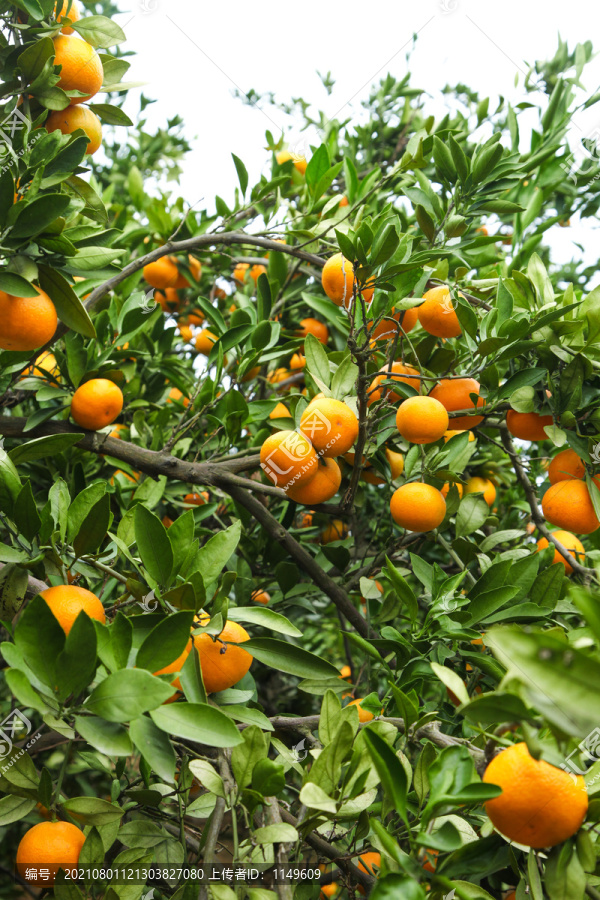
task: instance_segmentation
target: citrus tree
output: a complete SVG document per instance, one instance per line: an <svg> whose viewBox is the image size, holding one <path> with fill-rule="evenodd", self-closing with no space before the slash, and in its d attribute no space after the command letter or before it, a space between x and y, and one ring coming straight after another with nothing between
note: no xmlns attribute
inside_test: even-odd
<svg viewBox="0 0 600 900"><path fill-rule="evenodd" d="M589 145L583 162L568 149L567 130L580 108L598 100L582 96L580 78L593 50L588 42L534 67L525 81L523 103L496 107L463 85L446 89L448 113L441 121L428 114L423 91L388 76L371 94L357 124L304 115L307 132L319 134L305 157L294 151L300 138L266 135L270 170L251 186L244 161L233 156L231 197L215 200L215 212L194 210L168 186L188 148L177 119L153 135L121 110L128 64L113 4L18 0L3 3L0 319L0 595L3 661L0 736L0 874L3 896L119 900L146 898L288 900L334 897L574 900L600 896L596 871L600 659L598 602L600 289L590 289L595 266L552 263L547 232L598 212L600 167ZM539 116L534 129L523 128L522 111ZM219 873L211 883L197 873L200 864ZM254 883L234 875L255 868Z"/></svg>

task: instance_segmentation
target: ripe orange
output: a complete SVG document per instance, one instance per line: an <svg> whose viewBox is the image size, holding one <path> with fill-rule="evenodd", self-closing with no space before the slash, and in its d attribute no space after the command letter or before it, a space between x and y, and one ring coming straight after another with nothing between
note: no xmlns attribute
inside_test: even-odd
<svg viewBox="0 0 600 900"><path fill-rule="evenodd" d="M444 435L444 442L446 442L455 436L465 433L466 429L449 429ZM470 443L475 440L475 436L470 430L468 439Z"/></svg>
<svg viewBox="0 0 600 900"><path fill-rule="evenodd" d="M37 884L45 886L53 885L60 865L68 868L77 866L81 850L85 841L84 833L72 823L59 821L55 822L42 822L29 829L22 838L17 849L16 863L19 874L29 884ZM29 867L35 870L44 869L49 871L49 879L43 879L40 872L36 873L38 878L26 878L26 872Z"/></svg>
<svg viewBox="0 0 600 900"><path fill-rule="evenodd" d="M167 313L178 310L181 302L177 289L173 287L168 287L163 290L165 291L156 290L154 297L155 301L159 304L163 311ZM188 326L180 325L179 329L183 337L183 333L182 329Z"/></svg>
<svg viewBox="0 0 600 900"><path fill-rule="evenodd" d="M370 385L368 395L368 405L380 400L383 396L391 402L397 402L401 400L401 396L391 388L387 387L380 389L379 385L386 381L401 382L411 386L419 391L420 384L419 371L413 367L405 364L400 361L392 362L391 371L389 366L383 367Z"/></svg>
<svg viewBox="0 0 600 900"><path fill-rule="evenodd" d="M251 367L241 379L242 382L245 383L252 380L256 378L260 372L261 367L259 366Z"/></svg>
<svg viewBox="0 0 600 900"><path fill-rule="evenodd" d="M560 481L576 479L584 479L586 472L584 463L574 450L570 449L566 449L558 453L551 461L548 467L548 475L551 485Z"/></svg>
<svg viewBox="0 0 600 900"><path fill-rule="evenodd" d="M309 334L313 335L323 344L327 344L329 337L329 331L326 325L318 320L310 317L301 320L300 327L297 331L297 336L305 337Z"/></svg>
<svg viewBox="0 0 600 900"><path fill-rule="evenodd" d="M256 284L261 274L266 274L267 270L265 266L258 264L254 264L250 270L250 276L254 282Z"/></svg>
<svg viewBox="0 0 600 900"><path fill-rule="evenodd" d="M197 309L187 315L187 324L192 325L198 326L202 325L205 320L203 313Z"/></svg>
<svg viewBox="0 0 600 900"><path fill-rule="evenodd" d="M129 481L133 483L137 483L140 477L140 473L134 473L134 475L129 474L120 469L116 469L114 473L110 480L110 484L113 485L115 484L115 479L119 476L124 478Z"/></svg>
<svg viewBox="0 0 600 900"><path fill-rule="evenodd" d="M168 665L152 673L156 676L164 674L179 673L183 667L192 648L192 639L191 636L184 650L177 659ZM182 690L181 682L179 677L176 677L171 683L178 691Z"/></svg>
<svg viewBox="0 0 600 900"><path fill-rule="evenodd" d="M248 263L238 263L235 267L233 273L233 278L241 284L243 284L245 280L247 274L250 267Z"/></svg>
<svg viewBox="0 0 600 900"><path fill-rule="evenodd" d="M190 343L193 339L193 333L191 328L187 325L182 324L178 326L178 329L182 340L186 343Z"/></svg>
<svg viewBox="0 0 600 900"><path fill-rule="evenodd" d="M333 256L326 262L322 272L322 286L327 296L338 306L348 307L353 297L355 276L352 263L344 258L342 254L338 253ZM373 287L363 287L362 292L363 298L367 304L371 302L373 295Z"/></svg>
<svg viewBox="0 0 600 900"><path fill-rule="evenodd" d="M69 633L79 613L83 611L90 617L104 624L106 619L103 605L97 596L88 590L74 585L58 585L42 591L40 595L45 601L63 629L65 634Z"/></svg>
<svg viewBox="0 0 600 900"><path fill-rule="evenodd" d="M74 105L90 100L100 89L104 79L104 75L102 63L97 52L89 43L75 36L61 34L53 39L55 55L54 66L61 66L60 79L57 86L65 91L81 91L85 96L72 96L69 104Z"/></svg>
<svg viewBox="0 0 600 900"><path fill-rule="evenodd" d="M386 448L385 450L385 454L391 470L392 480L394 480L402 475L404 468L404 458L403 454Z"/></svg>
<svg viewBox="0 0 600 900"><path fill-rule="evenodd" d="M334 459L327 458L319 462L316 472L308 482L298 487L291 487L287 492L289 498L293 501L307 506L311 506L328 501L336 494L340 486L342 477L340 467Z"/></svg>
<svg viewBox="0 0 600 900"><path fill-rule="evenodd" d="M406 310L393 311L385 318L374 327L371 337L377 341L392 340L401 331L408 333L413 329L418 320L418 307L413 307Z"/></svg>
<svg viewBox="0 0 600 900"><path fill-rule="evenodd" d="M510 840L536 849L554 846L565 841L578 831L585 817L588 806L588 796L582 775L574 776L541 760L536 760L530 755L526 743L520 742L500 752L489 764L483 776L483 782L497 785L502 788L503 793L485 804L486 812L495 828Z"/></svg>
<svg viewBox="0 0 600 900"><path fill-rule="evenodd" d="M337 457L347 452L354 443L358 435L358 420L351 408L341 401L331 398L315 398L309 403L301 417L300 424L301 431L311 442L314 448L325 458Z"/></svg>
<svg viewBox="0 0 600 900"><path fill-rule="evenodd" d="M57 23L60 23L63 19L68 18L71 22L75 22L79 20L81 15L79 8L75 0L69 4L69 0L62 0L60 10L58 10L59 5L58 1L55 5L54 10L54 15ZM74 30L70 25L64 25L61 29L62 34L72 34Z"/></svg>
<svg viewBox="0 0 600 900"><path fill-rule="evenodd" d="M196 337L195 346L197 352L207 356L209 355L215 342L219 339L215 335L207 329L203 329Z"/></svg>
<svg viewBox="0 0 600 900"><path fill-rule="evenodd" d="M425 852L424 861L422 867L425 870L434 873L436 869L438 856L439 856L439 851L435 849L427 848ZM460 705L460 702L456 704L456 705Z"/></svg>
<svg viewBox="0 0 600 900"><path fill-rule="evenodd" d="M321 885L320 894L320 900L325 900L334 896L337 891L339 886L337 882L333 881L332 883L326 884Z"/></svg>
<svg viewBox="0 0 600 900"><path fill-rule="evenodd" d="M170 528L173 524L173 520L168 516L166 515L162 517L161 521L163 525L166 529Z"/></svg>
<svg viewBox="0 0 600 900"><path fill-rule="evenodd" d="M495 501L496 495L496 486L488 479L477 476L473 476L467 480L465 488L465 494L476 493L482 493L487 505L491 507Z"/></svg>
<svg viewBox="0 0 600 900"><path fill-rule="evenodd" d="M126 425L121 423L115 423L113 430L109 434L110 437L117 439L122 439L123 432L127 432L128 429Z"/></svg>
<svg viewBox="0 0 600 900"><path fill-rule="evenodd" d="M448 428L449 421L447 411L439 401L429 396L413 396L403 401L398 408L396 416L396 425L400 434L404 438L412 443L421 444L427 444L439 440L444 434Z"/></svg>
<svg viewBox="0 0 600 900"><path fill-rule="evenodd" d="M301 518L300 525L299 527L304 528L312 526L312 521L313 517L311 513L304 513Z"/></svg>
<svg viewBox="0 0 600 900"><path fill-rule="evenodd" d="M301 174L304 175L308 164L305 157L297 154L292 154L287 150L283 150L276 153L276 158L278 165L282 165L289 160L293 160L295 169Z"/></svg>
<svg viewBox="0 0 600 900"><path fill-rule="evenodd" d="M26 374L31 376L44 377L48 374L50 374L58 379L59 370L56 358L50 351L46 351L39 356L35 361L34 365L27 370Z"/></svg>
<svg viewBox="0 0 600 900"><path fill-rule="evenodd" d="M450 379L442 379L428 395L440 401L449 413L459 410L475 409L475 405L471 399L470 394L479 394L480 384L474 379L470 378ZM452 418L451 423L453 430L466 430L479 424L484 420L482 416L465 416ZM485 402L483 398L478 397L476 404L477 408L484 406Z"/></svg>
<svg viewBox="0 0 600 900"><path fill-rule="evenodd" d="M251 596L251 600L256 603L259 603L267 606L271 598L269 593L265 591L255 590Z"/></svg>
<svg viewBox="0 0 600 900"><path fill-rule="evenodd" d="M200 261L188 254L188 266L195 281L198 282L201 276L202 268ZM190 283L184 274L179 273L175 284L175 288L180 289L190 287Z"/></svg>
<svg viewBox="0 0 600 900"><path fill-rule="evenodd" d="M169 256L164 256L159 259L144 266L143 271L144 278L152 287L162 290L169 288L174 287L178 278L178 270L173 257Z"/></svg>
<svg viewBox="0 0 600 900"><path fill-rule="evenodd" d="M520 413L512 409L507 412L506 421L507 427L510 434L519 439L530 441L539 441L548 440L544 427L553 425L553 419L551 415L542 415L534 412L528 413Z"/></svg>
<svg viewBox="0 0 600 900"><path fill-rule="evenodd" d="M584 548L581 542L576 536L567 531L561 530L557 530L553 532L554 537L561 543L580 564L584 564L585 555ZM560 562L565 566L566 574L571 574L573 570L572 566L567 562L559 552L556 547L552 564ZM538 540L537 545L538 551L541 551L549 546L549 541L545 537Z"/></svg>
<svg viewBox="0 0 600 900"><path fill-rule="evenodd" d="M361 703L363 701L359 698L353 700L348 703L348 706L357 706L358 710L359 722L362 723L368 722L373 720L374 716L367 710L362 708Z"/></svg>
<svg viewBox="0 0 600 900"><path fill-rule="evenodd" d="M86 429L96 431L105 427L115 421L123 409L124 398L121 389L113 382L103 378L96 378L82 384L74 393L71 404L71 416L77 424Z"/></svg>
<svg viewBox="0 0 600 900"><path fill-rule="evenodd" d="M51 300L45 292L36 287L38 297L27 298L19 297L0 291L0 349L14 351L29 351L34 350L42 346L52 339L56 330L58 319L55 307Z"/></svg>
<svg viewBox="0 0 600 900"><path fill-rule="evenodd" d="M451 485L449 482L446 482L440 490L440 492L445 499L450 491ZM454 482L454 484L457 489L460 498L462 498L463 494L463 485L458 482Z"/></svg>
<svg viewBox="0 0 600 900"><path fill-rule="evenodd" d="M421 324L427 332L437 337L450 338L459 336L462 332L459 320L454 309L449 289L445 285L428 290L424 295L424 303L418 307L418 317Z"/></svg>
<svg viewBox="0 0 600 900"><path fill-rule="evenodd" d="M293 372L298 372L306 366L306 357L300 353L296 353L291 357L290 364L290 370Z"/></svg>
<svg viewBox="0 0 600 900"><path fill-rule="evenodd" d="M260 453L261 465L267 476L279 487L298 487L306 483L317 473L318 458L313 447L304 434L290 430L284 430L275 433L267 438L262 445Z"/></svg>
<svg viewBox="0 0 600 900"><path fill-rule="evenodd" d="M204 685L208 694L223 691L233 686L244 677L250 668L252 661L252 656L245 650L237 645L249 639L249 635L243 627L237 623L228 620L221 633L215 641L210 634L193 635L193 642L198 652ZM200 616L200 624L204 625L208 623L208 616Z"/></svg>
<svg viewBox="0 0 600 900"><path fill-rule="evenodd" d="M184 407L188 407L190 403L189 398L184 396L178 388L174 387L170 391L167 399L167 403L178 402L183 402Z"/></svg>
<svg viewBox="0 0 600 900"><path fill-rule="evenodd" d="M290 377L291 374L289 370L283 367L280 367L272 371L267 374L267 380L269 383L276 384L286 380Z"/></svg>
<svg viewBox="0 0 600 900"><path fill-rule="evenodd" d="M274 419L288 417L292 418L291 414L288 409L286 405L281 402L278 402L274 409L273 409L269 415L269 419Z"/></svg>
<svg viewBox="0 0 600 900"><path fill-rule="evenodd" d="M586 483L581 480L570 480L556 482L546 492L542 500L542 510L545 517L550 523L564 530L582 534L589 534L595 531L600 525L594 509Z"/></svg>
<svg viewBox="0 0 600 900"><path fill-rule="evenodd" d="M381 868L381 853L373 851L367 851L369 852L362 853L356 863L358 868L364 872L373 875L377 874L375 870Z"/></svg>
<svg viewBox="0 0 600 900"><path fill-rule="evenodd" d="M397 525L410 531L417 532L426 532L438 527L443 521L446 514L446 504L441 492L432 486L421 483L413 482L401 486L393 494L390 503L391 514Z"/></svg>
<svg viewBox="0 0 600 900"><path fill-rule="evenodd" d="M100 120L94 112L85 106L79 104L75 106L68 106L65 110L51 112L43 125L49 133L59 129L64 134L71 134L78 129L82 129L88 138L87 155L92 155L98 150L102 142L102 129Z"/></svg>
<svg viewBox="0 0 600 900"><path fill-rule="evenodd" d="M350 665L343 665L340 670L340 678L346 680L350 680L352 675Z"/></svg>
<svg viewBox="0 0 600 900"><path fill-rule="evenodd" d="M345 539L348 535L348 527L342 520L334 519L321 531L319 540L321 544L327 544L336 541Z"/></svg>
<svg viewBox="0 0 600 900"><path fill-rule="evenodd" d="M385 479L376 474L372 467L372 464L363 456L362 464L363 468L360 478L369 483L376 485L385 484ZM355 456L354 452L347 452L343 457L350 465L354 466Z"/></svg>
<svg viewBox="0 0 600 900"><path fill-rule="evenodd" d="M200 506L204 505L209 502L210 498L208 491L204 491L200 493L190 493L185 495L184 500L184 504L189 508L196 506Z"/></svg>

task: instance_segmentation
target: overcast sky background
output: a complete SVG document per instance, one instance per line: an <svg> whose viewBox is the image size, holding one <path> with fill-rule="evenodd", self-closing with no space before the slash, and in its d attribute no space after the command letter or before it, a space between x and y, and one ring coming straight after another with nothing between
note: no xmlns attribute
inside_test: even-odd
<svg viewBox="0 0 600 900"><path fill-rule="evenodd" d="M199 205L213 210L215 193L230 203L237 180L230 153L244 159L251 182L270 169L270 155L265 149L265 129L277 136L292 122L277 110L252 108L233 97L233 90L275 91L279 100L301 96L330 116L344 117L368 95L370 86L389 72L400 78L407 72L406 55L416 31L418 38L410 63L412 86L423 88L431 97L429 107L434 114L443 115L442 87L461 82L492 98L492 110L500 93L515 103L525 97L523 83L528 63L554 55L559 34L573 46L595 36L599 10L588 0L534 2L530 0L505 0L501 5L472 0L427 0L419 3L379 0L372 4L315 0L284 4L250 3L245 0L211 3L200 0L121 0L122 15L117 18L128 36L125 47L135 52L127 80L147 82L143 93L157 101L147 109L148 128L165 127L167 119L179 113L194 150L185 159L180 191L191 205L204 198ZM599 232L587 221L583 227L573 220L571 229L552 228L550 240L556 260L568 260L580 254L573 241L585 242L587 261L595 261L600 254ZM600 130L600 104L597 112L592 109L578 117L573 138ZM600 56L589 64L582 79L588 95L600 87ZM336 85L328 97L316 72L331 72ZM138 107L137 90L133 90L124 108L135 117Z"/></svg>

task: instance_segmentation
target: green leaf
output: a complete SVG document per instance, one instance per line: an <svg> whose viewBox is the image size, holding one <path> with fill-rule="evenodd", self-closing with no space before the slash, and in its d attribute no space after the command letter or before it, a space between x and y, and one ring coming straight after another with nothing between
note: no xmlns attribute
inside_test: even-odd
<svg viewBox="0 0 600 900"><path fill-rule="evenodd" d="M158 707L173 695L172 687L144 670L138 669L123 669L111 674L95 688L89 698L86 709L91 713L112 722L126 722Z"/></svg>
<svg viewBox="0 0 600 900"><path fill-rule="evenodd" d="M66 326L85 337L96 338L96 331L87 311L71 286L61 273L45 265L39 265L40 279L40 285L54 303L59 317Z"/></svg>
<svg viewBox="0 0 600 900"><path fill-rule="evenodd" d="M218 709L207 704L182 702L176 704L172 704L151 710L150 715L155 724L166 733L181 738L198 742L213 747L234 747L242 742L242 738L232 720Z"/></svg>
<svg viewBox="0 0 600 900"><path fill-rule="evenodd" d="M331 382L331 374L327 354L321 342L317 340L314 335L308 333L304 343L304 348L307 364L306 368L310 374L316 376L328 389Z"/></svg>
<svg viewBox="0 0 600 900"><path fill-rule="evenodd" d="M244 195L246 192L248 184L248 173L244 164L241 159L232 153L232 157L235 165L239 181L242 194Z"/></svg>
<svg viewBox="0 0 600 900"><path fill-rule="evenodd" d="M312 782L308 782L300 791L299 801L309 808L331 813L336 813L336 802L318 785Z"/></svg>
<svg viewBox="0 0 600 900"><path fill-rule="evenodd" d="M27 83L34 81L43 70L45 65L49 59L55 55L55 50L53 42L48 36L37 40L28 46L17 58L17 63L23 74L27 79Z"/></svg>
<svg viewBox="0 0 600 900"><path fill-rule="evenodd" d="M120 107L109 104L94 103L88 106L100 119L104 123L115 126L133 126L133 122Z"/></svg>
<svg viewBox="0 0 600 900"><path fill-rule="evenodd" d="M42 195L23 206L10 232L10 238L28 238L45 231L52 222L66 213L70 202L68 197L63 194L56 193Z"/></svg>
<svg viewBox="0 0 600 900"><path fill-rule="evenodd" d="M17 465L27 462L30 462L50 456L55 456L77 443L85 436L82 432L75 434L60 434L43 437L32 440L18 446L10 451L9 455L12 461Z"/></svg>
<svg viewBox="0 0 600 900"><path fill-rule="evenodd" d="M330 168L330 159L328 150L326 144L322 144L312 156L307 165L305 176L306 183L310 191L314 194L316 185Z"/></svg>
<svg viewBox="0 0 600 900"><path fill-rule="evenodd" d="M56 658L56 691L60 700L64 701L71 695L78 695L85 689L92 680L96 669L97 644L94 625L90 617L83 610L77 617L67 636L64 648Z"/></svg>
<svg viewBox="0 0 600 900"><path fill-rule="evenodd" d="M153 628L142 644L137 654L136 661L136 667L155 672L170 665L182 655L191 638L191 629L194 615L193 611L185 611L170 615Z"/></svg>
<svg viewBox="0 0 600 900"><path fill-rule="evenodd" d="M352 361L350 354L348 353L341 362L333 375L331 382L331 388L332 396L336 399L342 400L348 395L352 393L356 393L356 385L359 371L358 367Z"/></svg>
<svg viewBox="0 0 600 900"><path fill-rule="evenodd" d="M200 571L205 585L211 584L217 580L221 572L237 548L241 533L241 522L237 519L231 526L211 537L203 547L197 553L192 566L192 571Z"/></svg>
<svg viewBox="0 0 600 900"><path fill-rule="evenodd" d="M50 610L49 606L40 596L36 596L28 604L20 618L15 630L14 637L16 646L21 652L26 663L38 678L53 691L56 677L56 661L64 646L66 638L64 631Z"/></svg>
<svg viewBox="0 0 600 900"><path fill-rule="evenodd" d="M29 298L38 296L39 292L30 282L21 276L15 273L6 271L6 269L0 269L0 290L16 296Z"/></svg>
<svg viewBox="0 0 600 900"><path fill-rule="evenodd" d="M368 727L363 731L363 739L368 749L378 774L384 791L396 812L398 812L408 827L406 799L409 785L406 773L398 758L390 747L376 731Z"/></svg>
<svg viewBox="0 0 600 900"><path fill-rule="evenodd" d="M106 481L98 481L85 488L76 496L70 505L68 511L68 520L67 537L71 544L78 533L82 524L90 512L96 504L106 492Z"/></svg>
<svg viewBox="0 0 600 900"><path fill-rule="evenodd" d="M62 804L63 808L77 821L85 825L94 825L99 826L109 824L120 820L125 812L122 808L106 800L90 797L75 797L65 800Z"/></svg>
<svg viewBox="0 0 600 900"><path fill-rule="evenodd" d="M480 528L489 516L489 507L481 494L468 494L461 500L456 518L456 537L467 536Z"/></svg>
<svg viewBox="0 0 600 900"><path fill-rule="evenodd" d="M144 506L139 503L135 508L134 518L136 541L143 565L154 580L160 584L168 586L173 568L173 550L166 529L158 517Z"/></svg>
<svg viewBox="0 0 600 900"><path fill-rule="evenodd" d="M5 826L21 820L31 812L36 807L36 800L13 795L8 795L0 799L0 826Z"/></svg>
<svg viewBox="0 0 600 900"><path fill-rule="evenodd" d="M73 541L73 545L76 557L92 554L99 550L107 534L111 519L110 500L109 494L105 493L90 510L81 524Z"/></svg>
<svg viewBox="0 0 600 900"><path fill-rule="evenodd" d="M132 754L133 748L128 732L123 725L93 716L75 716L75 727L78 733L94 748L108 757L125 757Z"/></svg>
<svg viewBox="0 0 600 900"><path fill-rule="evenodd" d="M269 844L289 842L296 842L300 839L297 830L292 826L286 823L281 822L276 824L264 826L256 829L252 832L253 839L259 844ZM271 762L269 759L264 762Z"/></svg>
<svg viewBox="0 0 600 900"><path fill-rule="evenodd" d="M409 876L396 873L392 873L378 879L373 890L370 894L370 900L397 900L402 897L402 900L426 900L427 896L423 887Z"/></svg>
<svg viewBox="0 0 600 900"><path fill-rule="evenodd" d="M15 503L13 519L19 531L27 540L32 541L35 536L39 533L41 526L41 520L33 494L30 481L27 479L19 493Z"/></svg>
<svg viewBox="0 0 600 900"><path fill-rule="evenodd" d="M281 671L303 678L318 679L339 676L338 670L330 663L315 654L289 643L270 638L258 638L243 642L243 647L254 657L265 664Z"/></svg>
<svg viewBox="0 0 600 900"><path fill-rule="evenodd" d="M173 783L176 763L175 751L167 735L155 725L153 721L147 716L141 716L130 722L130 737L144 760L157 775L168 783Z"/></svg>
<svg viewBox="0 0 600 900"><path fill-rule="evenodd" d="M12 518L13 506L18 496L22 486L18 472L15 465L5 450L0 447L0 510L6 513Z"/></svg>
<svg viewBox="0 0 600 900"><path fill-rule="evenodd" d="M239 607L228 610L228 619L237 622L248 622L268 628L279 633L288 635L292 637L301 637L303 633L283 615L272 610L252 607Z"/></svg>
<svg viewBox="0 0 600 900"><path fill-rule="evenodd" d="M126 36L122 29L111 19L100 15L86 16L73 23L73 28L89 43L94 47L105 49L124 42L126 40Z"/></svg>

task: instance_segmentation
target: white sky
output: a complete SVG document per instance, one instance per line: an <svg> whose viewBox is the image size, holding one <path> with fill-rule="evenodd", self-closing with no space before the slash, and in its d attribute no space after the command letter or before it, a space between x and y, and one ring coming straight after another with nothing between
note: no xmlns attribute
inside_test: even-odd
<svg viewBox="0 0 600 900"><path fill-rule="evenodd" d="M320 0L272 4L233 0L217 3L202 0L120 0L127 11L117 18L129 38L125 47L136 53L126 80L145 81L144 94L158 101L146 109L150 128L166 125L167 119L180 114L194 149L185 160L180 192L191 205L204 198L200 205L213 209L215 193L231 203L237 182L231 151L245 161L252 185L263 169L270 169L270 156L265 150L265 129L277 136L288 123L280 112L248 107L232 96L234 88L261 92L273 90L281 100L301 96L332 117L341 110L340 119L368 95L369 86L389 72L400 78L407 72L406 54L415 31L420 33L410 64L412 86L423 88L431 95L431 112L443 114L438 92L447 83L463 82L491 99L501 94L516 102L523 97L523 79L528 63L554 55L559 31L570 47L593 37L598 14L590 0L545 0L505 0L502 4L468 0L425 0L421 3L381 0L371 4ZM553 228L550 238L555 259L566 260L578 255L574 240L586 243L588 262L600 256L598 233L589 220L582 226L573 221L571 228ZM600 56L590 63L583 78L586 93L593 94L600 84ZM600 110L580 117L576 134L589 134L600 127ZM332 95L328 97L316 73L330 71L336 83ZM130 98L124 108L135 116L138 98Z"/></svg>

